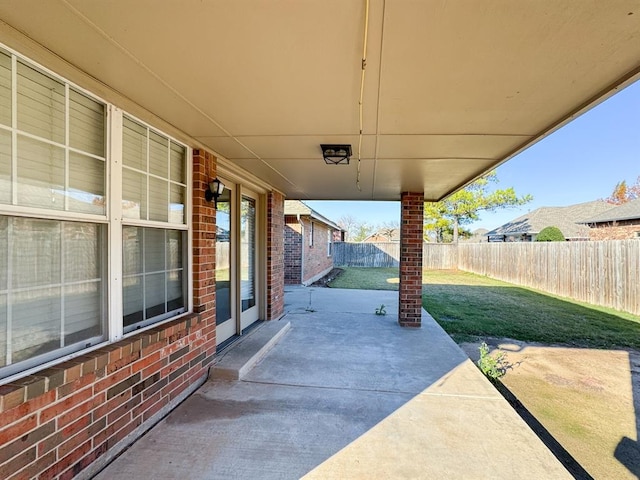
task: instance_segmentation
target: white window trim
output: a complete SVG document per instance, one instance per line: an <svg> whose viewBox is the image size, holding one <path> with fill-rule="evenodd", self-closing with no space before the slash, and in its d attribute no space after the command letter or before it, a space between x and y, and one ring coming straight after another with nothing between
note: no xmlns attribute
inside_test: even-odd
<svg viewBox="0 0 640 480"><path fill-rule="evenodd" d="M105 285L105 304L107 308L105 323L104 340L71 353L67 353L0 378L0 385L6 384L34 373L99 349L124 338L130 337L193 313L193 274L192 175L192 148L182 141L156 128L127 112L127 117L145 126L150 130L185 148L185 185L185 195L184 224L128 219L125 224L134 226L181 230L186 232L186 263L184 267L186 286L185 312L141 327L125 334L123 326L122 255L122 149L123 111L94 93L83 88L6 45L0 43L0 48L11 56L11 95L12 109L11 126L0 125L0 129L11 132L12 145L17 145L18 130L17 99L17 66L18 60L65 85L65 135L66 145L21 131L19 135L64 148L65 152L65 162L68 162L69 151L105 161L105 185L106 207L104 215L62 210L52 210L17 205L16 177L12 178L12 205L0 204L0 215L62 221L72 221L106 225L107 230L106 237L105 268L103 274ZM70 88L105 106L105 157L78 150L69 145L69 92ZM11 164L12 172L17 170L18 153L16 148L12 148ZM0 367L11 372L11 366L19 363Z"/></svg>
<svg viewBox="0 0 640 480"><path fill-rule="evenodd" d="M122 199L122 151L123 111L113 106L109 106L110 119L108 123L109 127L108 157L110 160L107 164L107 190L109 194L108 209L109 226L107 258L108 262L108 292L109 306L107 335L110 341L116 341L122 338L124 329L123 323L123 299L122 264L123 260L122 245L122 201L113 201L113 199ZM121 312L117 316L115 312Z"/></svg>

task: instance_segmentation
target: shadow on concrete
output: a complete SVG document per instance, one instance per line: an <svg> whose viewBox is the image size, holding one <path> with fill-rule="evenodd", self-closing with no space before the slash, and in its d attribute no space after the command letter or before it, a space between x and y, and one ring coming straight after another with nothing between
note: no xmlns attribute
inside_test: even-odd
<svg viewBox="0 0 640 480"><path fill-rule="evenodd" d="M421 330L398 327L396 315L376 316L373 309L382 302L389 306L389 312L397 311L398 293L389 292L290 287L286 291L288 310L285 320L291 322L291 329L260 363L240 381L210 380L96 478L100 479L151 478L178 478L187 476L191 479L230 478L292 479L307 476L311 478L570 478L569 475L453 341L425 312Z"/></svg>

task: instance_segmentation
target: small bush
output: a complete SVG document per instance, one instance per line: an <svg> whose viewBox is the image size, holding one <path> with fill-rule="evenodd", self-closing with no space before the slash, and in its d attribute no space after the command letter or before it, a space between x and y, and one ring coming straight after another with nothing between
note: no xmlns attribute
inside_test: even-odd
<svg viewBox="0 0 640 480"><path fill-rule="evenodd" d="M545 242L564 241L566 240L560 229L554 226L549 226L540 231L536 238L536 242Z"/></svg>
<svg viewBox="0 0 640 480"><path fill-rule="evenodd" d="M482 372L490 379L494 381L505 375L507 366L506 355L503 351L499 351L493 356L490 355L490 350L488 346L484 341L479 347L480 353L480 358L477 363Z"/></svg>

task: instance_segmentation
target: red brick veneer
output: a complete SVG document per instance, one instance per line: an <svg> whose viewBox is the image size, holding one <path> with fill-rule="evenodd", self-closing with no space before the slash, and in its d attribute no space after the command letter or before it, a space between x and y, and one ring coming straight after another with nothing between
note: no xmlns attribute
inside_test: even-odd
<svg viewBox="0 0 640 480"><path fill-rule="evenodd" d="M193 245L194 313L159 326L0 387L0 478L10 480L37 477L67 479L77 475L88 476L139 436L206 379L208 368L214 357L216 348L215 313L215 212L212 204L203 199L207 183L216 176L216 159L207 152L195 149L193 157Z"/></svg>
<svg viewBox="0 0 640 480"><path fill-rule="evenodd" d="M401 196L401 220L400 263L399 308L399 325L409 327L421 327L422 299L422 258L424 194L405 192Z"/></svg>

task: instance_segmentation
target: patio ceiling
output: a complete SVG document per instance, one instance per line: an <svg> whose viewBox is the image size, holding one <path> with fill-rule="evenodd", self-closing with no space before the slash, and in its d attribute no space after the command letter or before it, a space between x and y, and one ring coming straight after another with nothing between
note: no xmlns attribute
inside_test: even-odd
<svg viewBox="0 0 640 480"><path fill-rule="evenodd" d="M137 0L17 0L0 2L0 40L10 46L16 37L15 29L79 69L222 156L296 199L398 200L402 191L424 191L426 199L440 199L533 143L636 78L640 69L640 5L637 0L584 1L580 0L454 0L370 0L363 107L363 135L358 179L359 108L366 0L183 0L177 1ZM355 153L349 166L328 166L321 158L320 143L351 143Z"/></svg>

